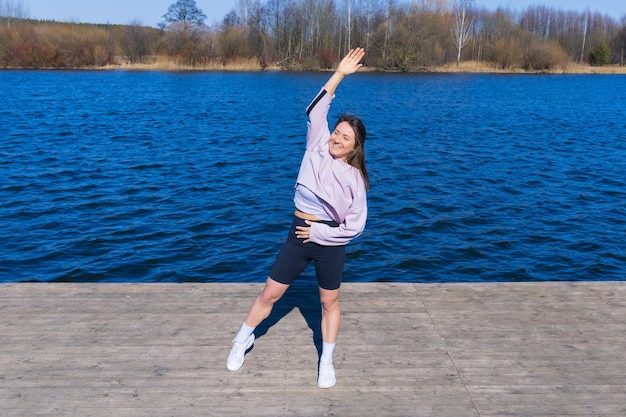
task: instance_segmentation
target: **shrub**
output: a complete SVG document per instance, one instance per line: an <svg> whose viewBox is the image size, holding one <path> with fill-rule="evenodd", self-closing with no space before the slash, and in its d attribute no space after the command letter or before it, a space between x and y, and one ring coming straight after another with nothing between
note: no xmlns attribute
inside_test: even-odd
<svg viewBox="0 0 626 417"><path fill-rule="evenodd" d="M597 47L590 51L588 59L590 65L595 66L602 66L610 64L610 52L608 47L605 42L601 42Z"/></svg>
<svg viewBox="0 0 626 417"><path fill-rule="evenodd" d="M532 40L529 45L525 54L523 67L527 70L544 71L554 70L560 67L562 68L566 66L568 62L568 57L564 50L557 44L553 42L538 40Z"/></svg>
<svg viewBox="0 0 626 417"><path fill-rule="evenodd" d="M319 49L316 53L319 64L322 69L329 69L333 68L335 64L338 60L337 56L334 52L327 49Z"/></svg>

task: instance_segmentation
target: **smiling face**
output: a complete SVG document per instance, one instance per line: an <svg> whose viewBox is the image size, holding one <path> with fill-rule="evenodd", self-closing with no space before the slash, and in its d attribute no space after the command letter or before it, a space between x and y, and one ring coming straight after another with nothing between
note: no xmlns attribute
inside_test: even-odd
<svg viewBox="0 0 626 417"><path fill-rule="evenodd" d="M336 158L346 162L348 156L355 148L356 141L354 131L348 122L343 121L337 125L331 135L329 142L329 150L331 155Z"/></svg>

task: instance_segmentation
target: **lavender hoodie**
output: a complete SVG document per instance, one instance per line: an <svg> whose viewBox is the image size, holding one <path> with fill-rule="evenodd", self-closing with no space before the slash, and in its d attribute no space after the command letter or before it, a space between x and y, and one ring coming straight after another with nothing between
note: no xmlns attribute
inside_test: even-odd
<svg viewBox="0 0 626 417"><path fill-rule="evenodd" d="M316 97L307 108L308 122L308 129L306 141L306 149L298 175L297 182L305 186L323 200L325 210L333 220L340 224L334 228L322 223L313 222L310 231L310 241L327 246L338 246L345 245L364 231L367 215L367 207L366 190L362 175L358 169L332 156L329 151L330 132L327 119L331 103L334 98L323 89Z"/></svg>

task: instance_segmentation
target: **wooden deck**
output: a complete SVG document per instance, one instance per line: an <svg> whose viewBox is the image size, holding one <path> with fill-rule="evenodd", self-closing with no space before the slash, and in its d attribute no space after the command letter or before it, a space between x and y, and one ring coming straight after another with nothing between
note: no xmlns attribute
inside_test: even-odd
<svg viewBox="0 0 626 417"><path fill-rule="evenodd" d="M319 390L316 385L320 311L315 284L297 283L278 304L266 325L258 329L257 343L239 372L229 372L224 365L233 338L261 284L0 284L0 407L2 416L148 416L152 417L219 416L440 416L459 417L490 416L626 416L626 282L604 283L419 284L344 284L342 293L343 321L335 356L338 383L332 390Z"/></svg>

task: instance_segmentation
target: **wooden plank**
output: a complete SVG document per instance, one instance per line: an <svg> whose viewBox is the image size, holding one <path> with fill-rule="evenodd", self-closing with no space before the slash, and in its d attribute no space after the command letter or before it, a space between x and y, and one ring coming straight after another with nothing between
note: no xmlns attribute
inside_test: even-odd
<svg viewBox="0 0 626 417"><path fill-rule="evenodd" d="M342 327L335 355L338 385L329 391L316 388L320 312L318 292L313 283L296 283L279 303L268 321L258 329L259 337L240 372L229 372L224 365L233 338L261 284L0 284L0 402L3 416L242 416L426 416L459 417L508 415L525 416L626 416L626 282L560 283L439 284L352 283L342 286Z"/></svg>

